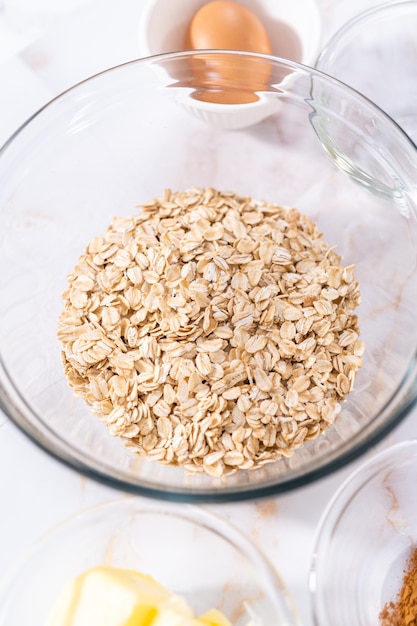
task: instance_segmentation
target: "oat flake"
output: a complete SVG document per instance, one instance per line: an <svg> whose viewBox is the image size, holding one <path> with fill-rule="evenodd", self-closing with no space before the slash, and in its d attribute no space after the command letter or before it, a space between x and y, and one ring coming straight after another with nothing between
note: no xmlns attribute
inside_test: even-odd
<svg viewBox="0 0 417 626"><path fill-rule="evenodd" d="M93 239L70 275L58 326L64 370L69 383L114 434L135 451L161 463L184 466L187 472L205 472L217 478L240 469L251 469L287 456L335 422L343 399L352 389L357 371L361 367L364 348L354 311L360 301L359 286L354 277L353 266L343 267L339 256L326 244L314 224L295 209L276 206L208 188L175 193L167 189L162 197L141 206L138 214L127 218L117 217L104 235Z"/></svg>

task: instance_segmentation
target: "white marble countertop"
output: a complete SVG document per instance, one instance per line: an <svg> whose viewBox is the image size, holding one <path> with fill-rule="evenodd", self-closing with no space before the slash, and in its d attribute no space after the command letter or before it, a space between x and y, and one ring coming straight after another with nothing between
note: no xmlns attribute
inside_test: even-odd
<svg viewBox="0 0 417 626"><path fill-rule="evenodd" d="M1 49L2 36L5 32L4 20L0 25L0 145L30 115L53 96L79 80L108 67L137 57L137 26L143 6L141 0L130 0L83 2L73 0L67 2L68 12L62 11L50 19L44 32L38 28L9 40L9 47ZM17 555L29 547L34 540L57 523L79 510L124 495L76 474L40 451L8 421L0 413L0 497L1 505L0 528L0 575L7 569ZM362 458L330 476L294 492L254 503L208 506L246 531L269 555L291 592L304 626L311 625L308 575L315 531L322 511L337 487L354 468L366 459ZM317 0L323 19L323 43L344 22L358 12L379 3L370 0ZM389 437L379 444L378 450L398 441L417 437L417 414L415 410ZM48 2L39 0L41 8L48 8ZM18 6L25 8L25 2L15 0ZM9 0L5 8L13 7L13 0ZM33 0L30 6L33 10L37 3Z"/></svg>

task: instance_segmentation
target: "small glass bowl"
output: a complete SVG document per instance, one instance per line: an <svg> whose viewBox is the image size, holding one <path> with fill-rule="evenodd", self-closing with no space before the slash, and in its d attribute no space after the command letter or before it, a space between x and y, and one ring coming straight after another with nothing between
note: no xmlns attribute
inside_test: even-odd
<svg viewBox="0 0 417 626"><path fill-rule="evenodd" d="M401 586L404 569L412 547L417 545L417 501L416 496L417 474L417 440L400 443L379 453L353 473L338 490L323 513L316 538L310 575L310 589L312 594L313 622L317 626L380 626L379 615L387 602L394 601Z"/></svg>
<svg viewBox="0 0 417 626"><path fill-rule="evenodd" d="M192 505L160 504L134 498L127 497L85 510L58 526L37 543L0 584L0 626L20 626L26 623L29 614L31 626L43 626L62 587L73 578L90 568L100 565L109 565L135 570L149 574L170 590L185 597L197 615L215 607L224 613L235 626L245 626L252 618L258 626L280 625L295 626L298 622L295 609L284 585L275 570L254 544L230 524L218 517Z"/></svg>
<svg viewBox="0 0 417 626"><path fill-rule="evenodd" d="M317 60L316 67L322 71L348 84L369 98L385 111L407 132L415 143L417 139L417 37L417 1L406 1L385 3L364 11L343 25L328 42Z"/></svg>

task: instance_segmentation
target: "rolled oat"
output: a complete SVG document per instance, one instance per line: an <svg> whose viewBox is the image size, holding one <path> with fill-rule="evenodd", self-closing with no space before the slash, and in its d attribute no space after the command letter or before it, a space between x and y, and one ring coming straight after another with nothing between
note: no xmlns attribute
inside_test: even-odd
<svg viewBox="0 0 417 626"><path fill-rule="evenodd" d="M174 193L167 189L162 197L140 207L137 216L115 218L105 234L92 240L69 276L58 330L65 374L74 390L128 447L161 463L184 466L188 472L204 472L217 477L242 469L251 469L289 455L333 423L341 409L341 402L352 389L357 371L361 367L364 348L354 311L361 299L352 266L342 267L337 253L327 245L313 223L297 211L207 188Z"/></svg>

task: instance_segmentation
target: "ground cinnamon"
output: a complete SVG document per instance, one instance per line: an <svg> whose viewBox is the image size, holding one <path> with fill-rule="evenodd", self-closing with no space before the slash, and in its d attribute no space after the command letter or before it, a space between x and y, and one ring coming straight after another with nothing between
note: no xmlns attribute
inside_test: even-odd
<svg viewBox="0 0 417 626"><path fill-rule="evenodd" d="M401 588L397 595L396 599L387 603L384 607L379 616L381 626L417 626L417 546L415 546L406 564Z"/></svg>

